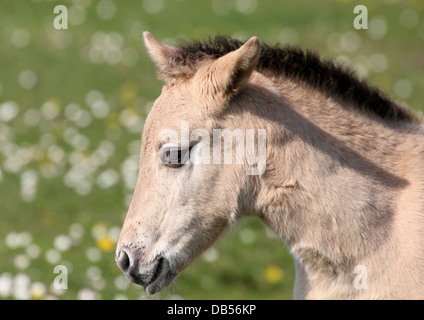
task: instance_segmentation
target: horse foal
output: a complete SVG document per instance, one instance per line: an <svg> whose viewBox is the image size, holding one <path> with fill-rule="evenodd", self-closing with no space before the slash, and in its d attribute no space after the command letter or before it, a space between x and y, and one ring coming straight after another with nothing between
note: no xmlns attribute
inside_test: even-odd
<svg viewBox="0 0 424 320"><path fill-rule="evenodd" d="M418 116L411 110L392 101L378 89L357 78L350 70L331 61L320 59L317 54L298 49L260 44L255 36L246 42L220 37L203 42L191 42L172 47L160 43L149 33L144 33L145 44L161 78L166 84L147 118L143 133L138 182L122 230L116 253L117 263L130 280L141 285L152 294L170 284L178 274L217 239L226 227L245 216L256 216L281 236L295 258L296 274L294 298L301 299L424 299L424 129ZM224 148L247 150L248 142L252 145L250 157L260 152L264 159L255 165L263 167L254 174L248 174L249 156L238 158L233 153L233 161L205 163L217 149ZM245 133L249 130L266 132L266 147L262 148L257 137L233 140L229 143L213 142L209 139L218 128ZM180 142L182 122L187 123L189 138Z"/></svg>

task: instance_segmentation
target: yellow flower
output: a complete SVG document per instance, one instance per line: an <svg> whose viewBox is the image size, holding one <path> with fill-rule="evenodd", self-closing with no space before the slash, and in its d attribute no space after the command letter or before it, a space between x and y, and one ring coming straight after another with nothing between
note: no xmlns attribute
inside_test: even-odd
<svg viewBox="0 0 424 320"><path fill-rule="evenodd" d="M417 10L423 10L424 8L424 2L423 2L419 0L410 0L410 2L412 6L413 7Z"/></svg>
<svg viewBox="0 0 424 320"><path fill-rule="evenodd" d="M47 289L46 291L46 287L43 283L39 282L36 282L32 284L30 290L31 299L36 300L42 300L45 296Z"/></svg>
<svg viewBox="0 0 424 320"><path fill-rule="evenodd" d="M282 279L283 275L283 270L279 267L275 265L271 265L269 266L268 266L265 272L265 274L266 280L270 283L274 284L278 282Z"/></svg>
<svg viewBox="0 0 424 320"><path fill-rule="evenodd" d="M138 86L135 82L131 81L127 81L122 84L121 89L121 102L124 106L128 106L134 104L138 96Z"/></svg>
<svg viewBox="0 0 424 320"><path fill-rule="evenodd" d="M114 241L108 236L103 236L97 240L97 246L104 252L109 252L113 250L115 246Z"/></svg>
<svg viewBox="0 0 424 320"><path fill-rule="evenodd" d="M109 113L105 120L106 121L106 125L111 128L118 128L120 127L119 114L116 112L113 112Z"/></svg>

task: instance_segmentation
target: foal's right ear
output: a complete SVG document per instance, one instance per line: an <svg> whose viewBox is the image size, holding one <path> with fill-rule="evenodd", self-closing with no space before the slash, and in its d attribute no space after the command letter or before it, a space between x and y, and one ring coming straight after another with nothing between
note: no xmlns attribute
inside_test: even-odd
<svg viewBox="0 0 424 320"><path fill-rule="evenodd" d="M167 82L171 81L171 80L177 76L178 72L178 68L173 64L173 59L177 54L177 49L173 47L164 44L155 39L152 34L148 32L143 33L144 38L144 42L150 56L155 63L160 77Z"/></svg>

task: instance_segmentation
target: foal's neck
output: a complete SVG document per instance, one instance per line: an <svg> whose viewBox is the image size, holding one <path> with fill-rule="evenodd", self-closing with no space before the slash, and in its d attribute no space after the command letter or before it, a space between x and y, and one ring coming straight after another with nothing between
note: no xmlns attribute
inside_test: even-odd
<svg viewBox="0 0 424 320"><path fill-rule="evenodd" d="M405 138L401 131L383 121L378 121L376 116L364 114L350 106L342 106L339 102L325 97L317 92L287 81L281 88L278 103L274 92L274 98L267 121L268 147L267 171L260 178L262 188L257 197L258 206L264 221L280 234L294 254L298 265L298 273L307 278L343 279L347 282L352 283L356 266L382 248L391 236L390 232L395 213L395 195L409 183L398 175L397 160Z"/></svg>

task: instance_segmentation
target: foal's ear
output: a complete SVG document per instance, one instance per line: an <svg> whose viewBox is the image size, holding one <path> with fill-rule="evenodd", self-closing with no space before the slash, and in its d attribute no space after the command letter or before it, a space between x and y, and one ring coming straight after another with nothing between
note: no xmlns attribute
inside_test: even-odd
<svg viewBox="0 0 424 320"><path fill-rule="evenodd" d="M229 95L236 93L244 87L253 71L257 65L260 53L260 44L257 37L252 37L243 45L238 49L227 54L219 58L214 62L212 67L216 70L215 81L217 81L217 87L224 91L224 94Z"/></svg>
<svg viewBox="0 0 424 320"><path fill-rule="evenodd" d="M144 42L150 56L156 65L159 75L163 80L168 81L173 77L172 70L177 71L173 65L173 57L175 57L177 53L177 49L173 47L163 44L154 38L152 34L148 32L143 32Z"/></svg>

